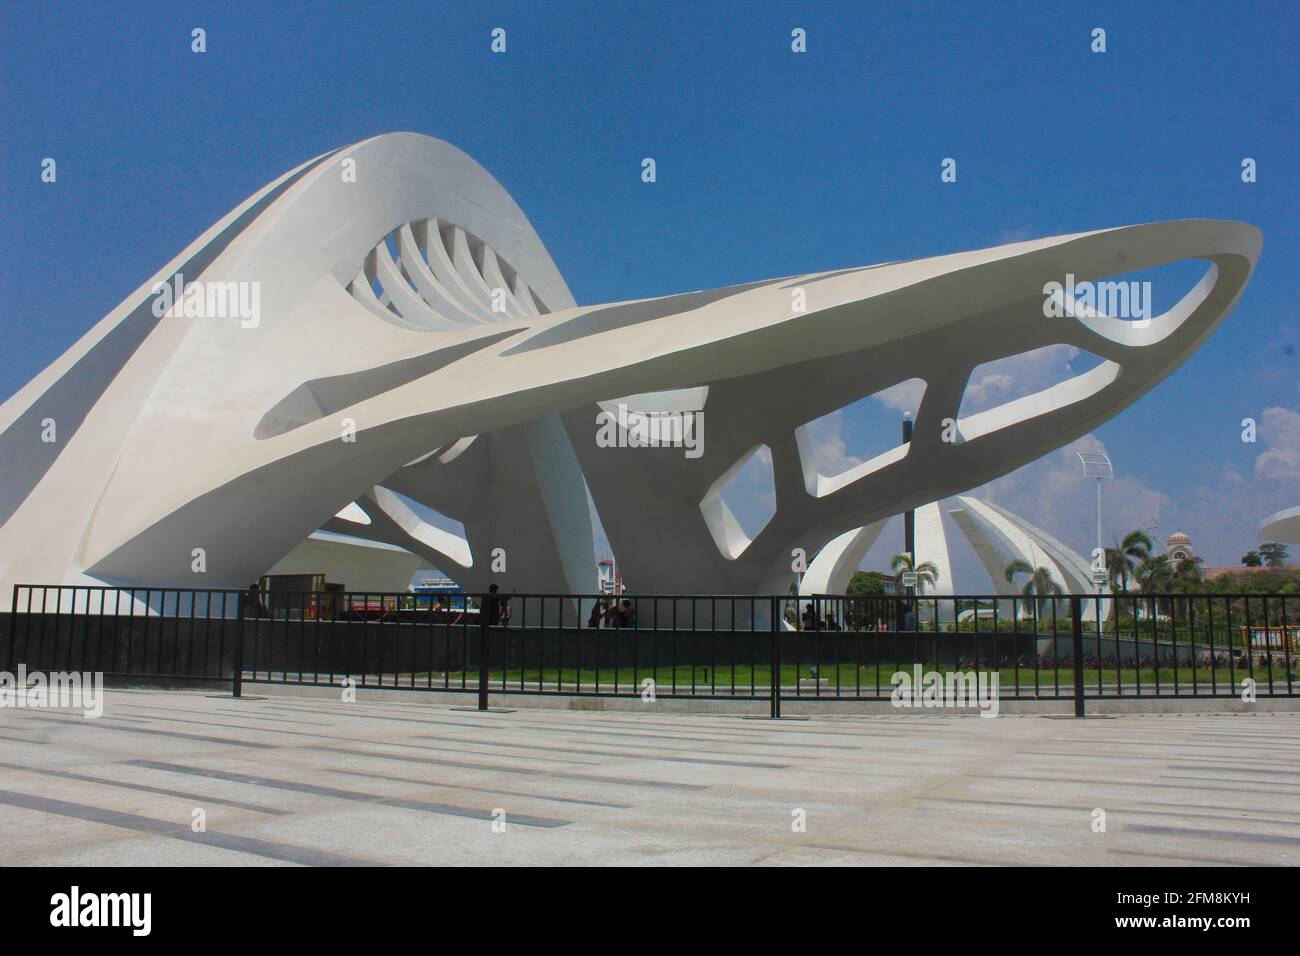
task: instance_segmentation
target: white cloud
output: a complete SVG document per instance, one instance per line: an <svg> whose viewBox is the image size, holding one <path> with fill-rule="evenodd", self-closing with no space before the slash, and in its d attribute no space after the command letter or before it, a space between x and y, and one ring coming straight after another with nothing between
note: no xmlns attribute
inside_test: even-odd
<svg viewBox="0 0 1300 956"><path fill-rule="evenodd" d="M865 459L849 454L843 437L844 425L844 412L837 411L807 425L807 435L811 445L813 461L821 474L830 476L837 475L863 462Z"/></svg>
<svg viewBox="0 0 1300 956"><path fill-rule="evenodd" d="M1255 460L1255 473L1258 478L1273 480L1300 480L1300 411L1278 407L1269 407L1261 414L1257 434L1267 448Z"/></svg>
<svg viewBox="0 0 1300 956"><path fill-rule="evenodd" d="M871 397L883 404L888 408L910 412L915 415L925 391L925 382L918 378L913 378L881 391Z"/></svg>
<svg viewBox="0 0 1300 956"><path fill-rule="evenodd" d="M983 364L973 369L961 407L961 415L968 416L1050 387L1075 376L1096 364L1096 358L1073 346L1059 344L1043 347Z"/></svg>
<svg viewBox="0 0 1300 956"><path fill-rule="evenodd" d="M1050 387L1090 369L1100 360L1073 346L1057 344L992 361L976 367L971 373L961 407L961 415L968 416ZM914 378L879 392L872 398L889 408L916 413L925 391L925 382Z"/></svg>
<svg viewBox="0 0 1300 956"><path fill-rule="evenodd" d="M982 375L977 379L973 376L966 389L965 400L971 401L971 410L980 410L993 406L995 398L999 403L1015 384L1015 377L1002 371Z"/></svg>

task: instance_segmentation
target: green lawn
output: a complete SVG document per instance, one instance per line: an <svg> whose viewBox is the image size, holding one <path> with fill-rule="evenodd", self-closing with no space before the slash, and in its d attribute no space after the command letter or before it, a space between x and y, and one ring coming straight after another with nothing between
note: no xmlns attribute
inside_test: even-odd
<svg viewBox="0 0 1300 956"><path fill-rule="evenodd" d="M608 689L632 689L652 677L660 691L670 692L674 685L680 690L709 689L746 691L751 687L765 691L769 686L770 666L741 666L620 669L564 668L490 670L489 680L491 687L500 687L504 676L505 688L533 685L580 684ZM1114 689L1118 679L1122 688L1173 689L1176 678L1179 689L1211 685L1217 677L1218 690L1239 690L1241 680L1252 673L1239 669L1234 673L1229 668L1187 667L1123 668L1117 673L1113 667L1100 669L1084 668L1085 686ZM884 694L892 690L891 677L899 669L913 675L913 663L862 666L829 663L820 668L820 681L815 683L810 665L781 667L781 684L791 693L798 680L805 693L815 692L818 682L824 692L834 689L874 691L878 685ZM1033 689L1037 672L1037 686L1044 691L1073 686L1072 668L998 668L1000 689L1007 691ZM454 671L444 676L441 672L431 675L435 686L444 682L459 686L463 677L468 682L477 682L478 673ZM1287 675L1283 666L1273 666L1273 680L1281 688L1286 686ZM1259 685L1268 685L1268 668L1256 668L1252 676ZM430 675L415 674L417 684L424 682ZM946 676L954 669L947 667L939 671ZM1292 682L1300 690L1300 674ZM923 674L931 667L922 663Z"/></svg>

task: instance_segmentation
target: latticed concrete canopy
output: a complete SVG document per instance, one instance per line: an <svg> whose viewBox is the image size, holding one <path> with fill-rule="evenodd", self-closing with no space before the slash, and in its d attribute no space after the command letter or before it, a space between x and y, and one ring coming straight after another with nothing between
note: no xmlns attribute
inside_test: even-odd
<svg viewBox="0 0 1300 956"><path fill-rule="evenodd" d="M1261 249L1259 231L1243 223L1189 220L1098 230L931 258L791 277L653 299L580 307L521 209L489 174L460 150L427 136L397 132L313 158L265 187L209 229L0 408L0 601L15 581L243 587L320 528L405 547L474 590L592 591L596 575L586 483L627 580L641 593L785 591L794 547L812 555L843 532L981 484L1078 437L1126 407L1175 369L1233 308ZM803 425L865 396L914 377L925 383L911 440L839 475L823 474L810 454ZM1091 280L1193 258L1207 261L1205 276L1168 312L1138 323L1092 311L1045 318L1044 284L1069 276ZM965 418L958 411L970 371L982 363L1056 344L1074 345L1102 360L1094 369L1040 392ZM602 446L598 417L619 404L638 414L702 412L707 425L696 456L673 447ZM776 508L761 532L746 535L721 496L729 475L763 445L770 453ZM425 520L425 507L459 521L463 536Z"/></svg>

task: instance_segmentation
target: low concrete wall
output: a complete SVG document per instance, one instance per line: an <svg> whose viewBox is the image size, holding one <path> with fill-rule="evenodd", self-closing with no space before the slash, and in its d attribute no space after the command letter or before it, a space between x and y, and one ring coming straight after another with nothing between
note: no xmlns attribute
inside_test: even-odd
<svg viewBox="0 0 1300 956"><path fill-rule="evenodd" d="M179 686L192 680L227 681L232 678L241 622L235 619L188 619L136 616L4 613L0 613L0 661L11 671L23 663L30 670L53 671L98 671L110 675L151 675L172 680Z"/></svg>
<svg viewBox="0 0 1300 956"><path fill-rule="evenodd" d="M492 692L488 698L491 709L596 711L630 713L681 713L765 717L771 713L768 700L659 699L652 703L635 698L616 697L537 695ZM1089 699L1086 703L1087 716L1163 713L1215 713L1219 714L1300 713L1300 697L1262 697L1250 705L1237 698L1144 698L1124 699ZM934 717L978 716L976 708L896 708L888 701L817 700L782 697L782 717L819 716L895 716ZM402 702L427 701L441 706L476 707L476 692L427 692L357 688L357 700L371 702ZM343 688L293 685L245 684L245 695L339 700ZM1003 716L1050 716L1073 717L1073 702L1001 699L998 712Z"/></svg>
<svg viewBox="0 0 1300 956"><path fill-rule="evenodd" d="M96 670L110 673L230 679L242 636L242 660L245 671L319 675L477 671L479 664L479 629L442 623L196 618L145 616L2 613L0 617L0 662L48 670ZM770 667L773 635L771 631L581 629L493 628L489 654L492 667L510 670L634 668L648 672L655 668ZM978 657L983 662L1033 655L1038 639L1032 634L932 634L921 632L780 632L783 665L885 664L923 662L943 668Z"/></svg>

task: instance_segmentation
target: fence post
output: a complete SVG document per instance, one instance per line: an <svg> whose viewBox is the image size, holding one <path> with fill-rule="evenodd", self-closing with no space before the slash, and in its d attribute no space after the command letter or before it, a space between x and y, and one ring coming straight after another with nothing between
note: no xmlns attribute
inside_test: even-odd
<svg viewBox="0 0 1300 956"><path fill-rule="evenodd" d="M244 636L247 618L246 599L245 593L241 591L237 604L237 621L232 680L232 697L237 698L242 697L242 680L244 645Z"/></svg>
<svg viewBox="0 0 1300 956"><path fill-rule="evenodd" d="M770 719L781 719L781 671L779 598L774 595L771 599L771 665L770 688Z"/></svg>
<svg viewBox="0 0 1300 956"><path fill-rule="evenodd" d="M1081 597L1070 597L1070 612L1071 618L1074 685L1074 705L1075 717L1081 719L1085 717L1083 644L1082 625L1082 612Z"/></svg>
<svg viewBox="0 0 1300 956"><path fill-rule="evenodd" d="M490 613L489 602L493 597L489 595L480 595L479 624L479 661L478 700L477 709L481 711L488 711L488 693L489 665L488 660L490 637L489 631Z"/></svg>
<svg viewBox="0 0 1300 956"><path fill-rule="evenodd" d="M16 649L17 623L19 584L13 585L10 612L8 649L5 666L7 670L17 671Z"/></svg>

